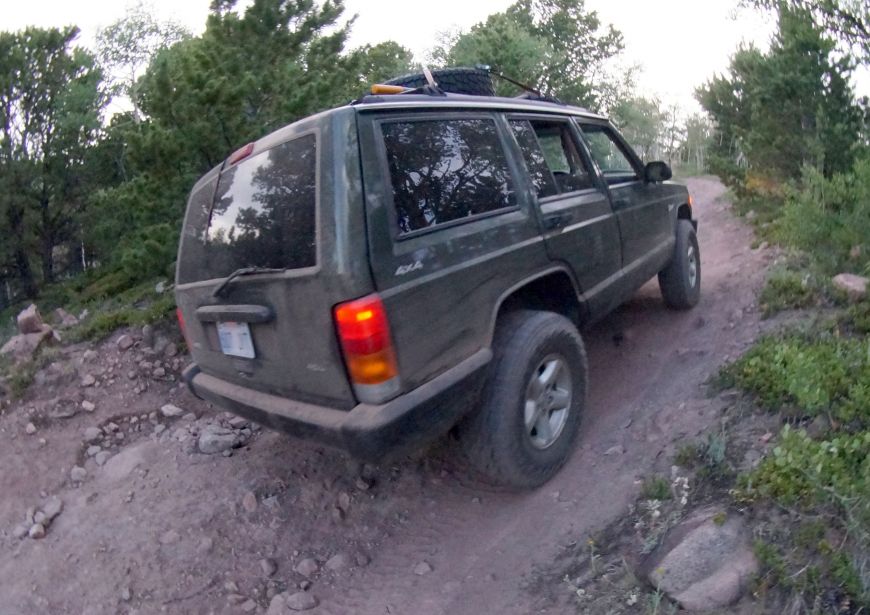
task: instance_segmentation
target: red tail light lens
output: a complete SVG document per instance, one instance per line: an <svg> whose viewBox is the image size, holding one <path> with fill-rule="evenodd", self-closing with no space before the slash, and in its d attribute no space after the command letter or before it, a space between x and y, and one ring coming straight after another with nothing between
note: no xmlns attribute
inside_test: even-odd
<svg viewBox="0 0 870 615"><path fill-rule="evenodd" d="M190 351L191 346L187 335L185 322L182 311L179 306L176 310L176 314L180 329L183 336L186 344Z"/></svg>
<svg viewBox="0 0 870 615"><path fill-rule="evenodd" d="M333 309L340 341L349 375L354 384L363 385L377 385L382 384L398 376L397 362L390 335L389 326L383 303L377 295L370 295L360 299L338 305Z"/></svg>

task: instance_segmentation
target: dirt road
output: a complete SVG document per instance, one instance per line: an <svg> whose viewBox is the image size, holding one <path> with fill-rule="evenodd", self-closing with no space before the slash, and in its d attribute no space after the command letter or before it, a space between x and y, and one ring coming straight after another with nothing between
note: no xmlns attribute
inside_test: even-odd
<svg viewBox="0 0 870 615"><path fill-rule="evenodd" d="M449 441L427 456L386 467L359 469L339 453L245 426L190 396L175 381L182 360L157 354L142 343L121 351L114 337L101 345L95 358L82 346L70 348L23 400L4 410L0 422L0 614L63 613L265 613L273 594L307 587L318 603L311 613L526 613L542 611L549 600L529 588L538 567L546 566L565 544L582 539L623 513L638 494L640 477L667 468L671 451L716 421L721 402L706 397L703 383L726 360L739 354L761 330L755 300L768 255L750 249L751 232L732 215L716 179L690 179L699 219L703 269L703 298L696 310L681 314L664 309L657 287L650 283L619 311L584 334L589 358L591 390L579 449L556 479L534 492L519 495L494 491L469 478ZM30 510L56 495L65 505L42 539L16 538L13 534ZM220 425L224 436L245 441L231 456L195 453L197 436ZM170 402L183 411L167 418L158 409ZM86 469L84 480L73 481L70 472L75 464ZM85 443L88 427L101 428L100 437ZM81 379L94 375L97 384L83 388ZM94 412L80 410L82 400L96 405ZM78 408L73 417L57 409ZM95 446L106 452L97 463Z"/></svg>

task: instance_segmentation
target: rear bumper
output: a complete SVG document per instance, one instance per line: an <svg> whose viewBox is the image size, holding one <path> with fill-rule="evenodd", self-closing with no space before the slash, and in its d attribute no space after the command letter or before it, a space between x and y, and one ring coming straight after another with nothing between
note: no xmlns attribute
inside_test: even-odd
<svg viewBox="0 0 870 615"><path fill-rule="evenodd" d="M194 364L185 369L184 378L194 395L263 425L292 435L345 449L357 458L368 461L379 461L388 454L401 453L441 435L453 426L472 405L484 381L485 369L492 357L490 349L482 349L467 359L421 386L382 405L359 404L348 412L300 402L237 385L204 373Z"/></svg>

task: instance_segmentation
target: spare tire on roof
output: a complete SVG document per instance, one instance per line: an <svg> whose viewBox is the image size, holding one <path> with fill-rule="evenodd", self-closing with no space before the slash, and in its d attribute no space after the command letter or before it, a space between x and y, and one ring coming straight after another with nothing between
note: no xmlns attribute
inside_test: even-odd
<svg viewBox="0 0 870 615"><path fill-rule="evenodd" d="M431 73L435 82L443 91L452 93L485 96L495 96L491 75L488 70L477 68L449 68L432 70ZM418 73L401 76L387 81L387 85L397 85L412 88L423 87L429 83L423 73Z"/></svg>

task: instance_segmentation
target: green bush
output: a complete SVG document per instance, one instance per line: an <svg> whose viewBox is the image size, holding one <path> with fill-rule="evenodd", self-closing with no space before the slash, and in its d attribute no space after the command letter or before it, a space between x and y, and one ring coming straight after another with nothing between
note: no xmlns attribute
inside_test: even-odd
<svg viewBox="0 0 870 615"><path fill-rule="evenodd" d="M167 293L150 302L144 307L139 308L129 304L118 307L105 307L86 320L80 325L72 329L69 334L70 339L74 341L89 340L98 340L106 337L119 328L129 326L141 326L145 324L152 324L171 317L175 307L174 295Z"/></svg>
<svg viewBox="0 0 870 615"><path fill-rule="evenodd" d="M802 188L789 188L781 218L776 225L776 237L783 243L811 252L818 263L827 273L832 274L843 271L866 272L870 263L870 169L870 157L866 156L857 161L850 173L839 174L827 179L817 170L810 167L804 169Z"/></svg>
<svg viewBox="0 0 870 615"><path fill-rule="evenodd" d="M776 410L786 405L793 405L809 416L829 413L833 418L858 426L867 426L870 422L870 344L865 340L833 338L809 339L794 335L782 337L768 337L763 339L742 357L723 371L723 383L738 386L754 393L765 408Z"/></svg>
<svg viewBox="0 0 870 615"><path fill-rule="evenodd" d="M803 308L812 305L816 299L816 292L810 275L786 269L780 269L774 271L768 278L759 298L760 303L766 316L771 315L781 310Z"/></svg>

